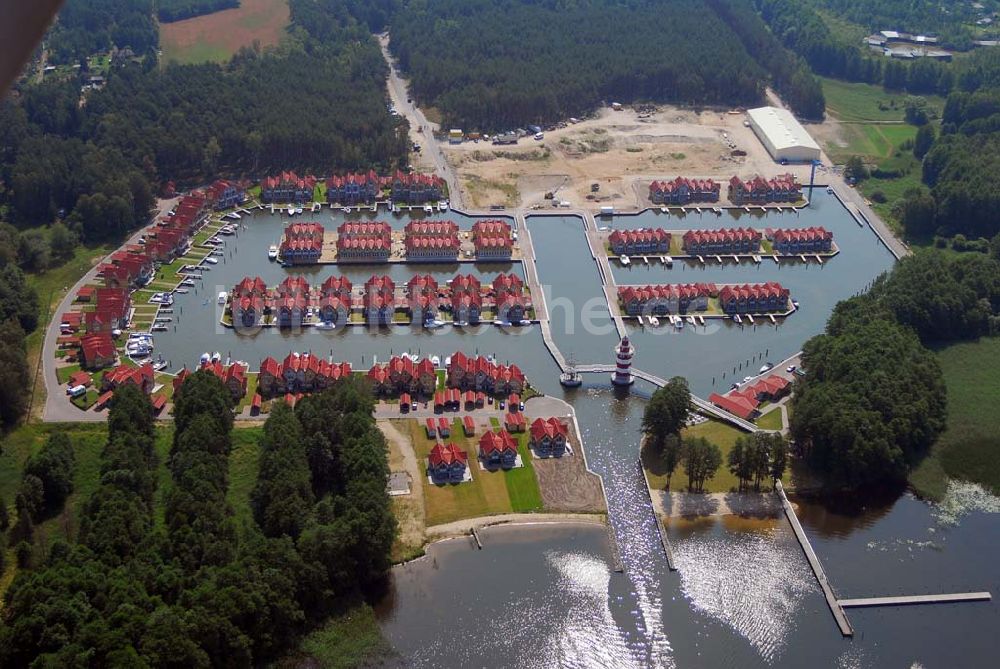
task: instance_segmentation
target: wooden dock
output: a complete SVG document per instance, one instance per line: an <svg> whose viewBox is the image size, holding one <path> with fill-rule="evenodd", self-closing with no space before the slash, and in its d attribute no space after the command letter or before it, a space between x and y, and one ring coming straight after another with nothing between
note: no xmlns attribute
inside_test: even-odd
<svg viewBox="0 0 1000 669"><path fill-rule="evenodd" d="M780 481L776 481L775 488L781 500L783 508L787 517L820 586L831 611L843 636L849 637L854 635L853 629L840 603L833 592L824 570L803 529L784 491Z"/></svg>
<svg viewBox="0 0 1000 669"><path fill-rule="evenodd" d="M933 594L923 595L898 596L846 599L838 600L838 604L844 608L851 608L912 605L967 602L991 601L991 592L970 592L968 593Z"/></svg>

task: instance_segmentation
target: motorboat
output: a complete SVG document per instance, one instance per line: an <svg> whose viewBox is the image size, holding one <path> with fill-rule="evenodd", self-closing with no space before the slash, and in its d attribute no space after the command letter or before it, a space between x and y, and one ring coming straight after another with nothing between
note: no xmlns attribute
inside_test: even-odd
<svg viewBox="0 0 1000 669"><path fill-rule="evenodd" d="M445 325L444 321L437 319L433 319L424 322L423 327L427 329L437 329L442 327Z"/></svg>
<svg viewBox="0 0 1000 669"><path fill-rule="evenodd" d="M773 364L768 362L763 365L759 370L759 374L763 374L769 371L773 368Z"/></svg>
<svg viewBox="0 0 1000 669"><path fill-rule="evenodd" d="M221 356L220 352L217 351L212 353L211 360L213 362L217 362L221 360Z"/></svg>
<svg viewBox="0 0 1000 669"><path fill-rule="evenodd" d="M582 375L577 371L574 360L571 356L567 361L566 369L560 376L559 381L562 386L573 388L581 386L583 382Z"/></svg>
<svg viewBox="0 0 1000 669"><path fill-rule="evenodd" d="M160 323L152 325L151 329L152 332L164 332L168 330L168 326L165 324Z"/></svg>
<svg viewBox="0 0 1000 669"><path fill-rule="evenodd" d="M439 368L441 366L441 362L440 357L436 355L431 355L430 360L432 364L435 368Z"/></svg>
<svg viewBox="0 0 1000 669"><path fill-rule="evenodd" d="M164 360L161 356L153 365L153 370L157 372L161 371L168 366L168 362Z"/></svg>
<svg viewBox="0 0 1000 669"><path fill-rule="evenodd" d="M684 324L683 318L679 316L673 316L673 320L675 328L679 330L684 328Z"/></svg>
<svg viewBox="0 0 1000 669"><path fill-rule="evenodd" d="M211 356L208 352L204 352L200 357L200 363L203 364L207 363L211 361Z"/></svg>
<svg viewBox="0 0 1000 669"><path fill-rule="evenodd" d="M277 260L279 250L278 246L274 245L270 245L268 249L268 258L271 262Z"/></svg>
<svg viewBox="0 0 1000 669"><path fill-rule="evenodd" d="M177 288L172 292L176 293L181 294L186 294L190 291L186 288Z"/></svg>
<svg viewBox="0 0 1000 669"><path fill-rule="evenodd" d="M343 209L343 213L348 214L352 213L352 211L350 207L344 207Z"/></svg>
<svg viewBox="0 0 1000 669"><path fill-rule="evenodd" d="M826 190L827 193L829 194L833 194L833 188L830 186L828 186Z"/></svg>
<svg viewBox="0 0 1000 669"><path fill-rule="evenodd" d="M295 211L296 215L302 214L303 212L303 208L301 207L296 207Z"/></svg>
<svg viewBox="0 0 1000 669"><path fill-rule="evenodd" d="M626 255L620 255L619 258L620 263L624 266L628 266L632 263L631 262L630 258Z"/></svg>
<svg viewBox="0 0 1000 669"><path fill-rule="evenodd" d="M433 208L430 204L426 204L425 206L424 204L423 211L426 213L433 213Z"/></svg>
<svg viewBox="0 0 1000 669"><path fill-rule="evenodd" d="M317 325L317 328L321 330L332 330L336 327L334 323L330 321L323 321Z"/></svg>
<svg viewBox="0 0 1000 669"><path fill-rule="evenodd" d="M660 323L658 318L654 316L649 316L648 319L651 326L655 328L659 327Z"/></svg>
<svg viewBox="0 0 1000 669"><path fill-rule="evenodd" d="M442 211L448 211L450 207L450 203L446 200L439 203L439 210ZM515 238L516 240L516 235Z"/></svg>
<svg viewBox="0 0 1000 669"><path fill-rule="evenodd" d="M218 305L225 305L228 298L228 293L219 291L217 298Z"/></svg>
<svg viewBox="0 0 1000 669"><path fill-rule="evenodd" d="M213 265L218 263L218 259L213 257L206 257L203 261L207 263Z"/></svg>
<svg viewBox="0 0 1000 669"><path fill-rule="evenodd" d="M665 265L670 266L674 265L674 260L671 256L667 255L669 256L664 256L662 257L662 261Z"/></svg>

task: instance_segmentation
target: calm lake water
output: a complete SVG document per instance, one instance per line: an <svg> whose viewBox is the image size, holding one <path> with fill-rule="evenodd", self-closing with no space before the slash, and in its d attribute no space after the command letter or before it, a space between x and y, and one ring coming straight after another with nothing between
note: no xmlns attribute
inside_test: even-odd
<svg viewBox="0 0 1000 669"><path fill-rule="evenodd" d="M457 351L488 353L520 365L537 388L574 404L591 468L605 478L610 516L618 537L625 574L613 573L605 529L586 525L487 528L482 552L463 539L432 545L426 558L394 570L390 595L377 607L384 631L407 665L431 667L487 666L562 667L781 667L984 666L1000 654L1000 610L995 603L850 611L857 637L842 639L788 524L782 519L748 522L720 519L669 527L680 571L669 573L638 464L641 414L650 388L637 383L631 394L615 392L603 377L591 376L584 388L566 391L557 384L558 369L543 344L538 327L422 330L401 327L378 330L359 328L290 334L268 329L250 337L219 327L214 296L248 274L276 285L287 271L266 259L266 247L281 236L281 217L257 215L226 248L226 262L205 274L205 287L177 299L175 310L184 331L161 333L156 346L175 370L211 350L257 365L265 355L283 356L292 350L332 355L362 368L403 350L445 356ZM823 225L832 230L843 253L824 264L741 265L614 268L619 283L781 281L802 306L780 326L633 330L637 367L664 377L684 375L698 395L729 387L730 379L755 372L764 360L779 361L797 352L805 340L821 331L835 302L862 290L894 260L869 229L858 225L833 197L817 191L811 207L797 215L668 217L658 213L614 218L614 227L710 228L738 224L761 228ZM1000 594L999 514L973 510L955 523L931 506L907 496L848 516L802 502L801 519L840 596L985 590ZM617 339L579 217L537 216L528 218L557 346L580 362L610 363ZM519 263L508 267L450 266L296 270L316 283L337 272L361 283L373 273L389 273L403 282L416 272L431 271L439 280L470 271L490 280L497 271L521 271ZM343 218L326 212L300 217L335 227ZM442 216L469 228L473 219L451 212Z"/></svg>

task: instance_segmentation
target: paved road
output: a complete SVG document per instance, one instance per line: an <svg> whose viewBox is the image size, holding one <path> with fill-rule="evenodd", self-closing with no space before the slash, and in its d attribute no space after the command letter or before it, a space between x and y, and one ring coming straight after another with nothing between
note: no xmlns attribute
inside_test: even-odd
<svg viewBox="0 0 1000 669"><path fill-rule="evenodd" d="M43 420L49 422L71 421L76 422L102 422L107 419L104 412L99 413L92 410L82 411L68 401L63 387L59 384L56 372L57 359L55 355L57 339L60 334L60 316L70 309L80 288L95 279L99 262L65 292L62 299L53 312L45 333L42 355L44 386L46 397L42 415ZM155 222L175 205L179 198L159 200L157 210L151 222ZM137 242L146 229L145 225L123 243L123 247Z"/></svg>
<svg viewBox="0 0 1000 669"><path fill-rule="evenodd" d="M387 86L389 94L397 111L409 120L411 127L420 129L425 139L424 150L434 163L436 172L446 180L449 192L449 202L452 208L463 209L463 201L456 174L447 161L434 134L438 129L437 125L430 122L415 104L408 102L408 85L400 76L388 49L389 39L388 33L377 36L384 57L389 67L390 73Z"/></svg>

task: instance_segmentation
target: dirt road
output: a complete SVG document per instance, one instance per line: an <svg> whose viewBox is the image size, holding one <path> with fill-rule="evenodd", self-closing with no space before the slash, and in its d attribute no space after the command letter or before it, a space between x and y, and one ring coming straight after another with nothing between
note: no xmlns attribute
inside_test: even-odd
<svg viewBox="0 0 1000 669"><path fill-rule="evenodd" d="M378 35L378 40L384 57L389 67L390 72L387 84L389 95L397 111L408 119L411 129L411 139L422 145L421 159L428 160L433 164L434 172L446 180L448 187L451 208L463 209L463 199L455 173L444 156L441 145L435 138L434 134L438 129L437 125L431 123L417 106L409 101L408 85L400 76L394 60L388 50L389 38L388 34Z"/></svg>

